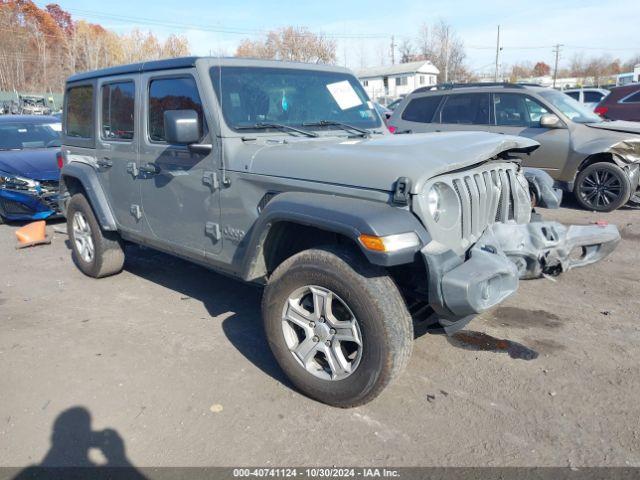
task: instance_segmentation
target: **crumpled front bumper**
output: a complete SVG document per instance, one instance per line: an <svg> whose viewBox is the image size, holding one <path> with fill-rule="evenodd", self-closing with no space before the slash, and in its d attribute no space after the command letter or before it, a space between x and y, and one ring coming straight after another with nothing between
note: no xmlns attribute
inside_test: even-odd
<svg viewBox="0 0 640 480"><path fill-rule="evenodd" d="M611 225L565 226L557 222L534 222L528 224L498 223L491 225L467 253L466 258L460 258L449 250L437 251L430 245L425 246L421 251L429 273L429 301L440 323L451 332L463 326L474 316L500 303L517 290L519 279L529 279L549 275L556 275L572 268L589 265L602 259L612 252L621 239L616 227Z"/></svg>
<svg viewBox="0 0 640 480"><path fill-rule="evenodd" d="M3 189L0 189L0 215L7 220L19 221L24 220L38 220L50 218L54 218L60 216L60 211L58 205L58 193L44 194L40 194Z"/></svg>

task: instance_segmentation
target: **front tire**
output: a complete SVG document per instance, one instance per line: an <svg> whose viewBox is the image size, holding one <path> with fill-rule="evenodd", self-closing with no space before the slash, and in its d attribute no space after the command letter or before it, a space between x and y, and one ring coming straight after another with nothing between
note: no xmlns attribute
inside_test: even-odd
<svg viewBox="0 0 640 480"><path fill-rule="evenodd" d="M124 252L122 242L117 232L105 232L100 227L89 203L83 194L79 193L72 196L67 207L67 231L72 249L72 257L76 265L85 275L95 278L101 278L118 273L122 270L124 263Z"/></svg>
<svg viewBox="0 0 640 480"><path fill-rule="evenodd" d="M303 251L284 261L271 276L263 297L262 308L265 331L270 346L279 364L295 386L303 393L326 404L344 408L365 404L375 398L405 367L410 356L413 340L413 330L411 318L397 286L384 270L365 261L359 252L341 248L328 247Z"/></svg>
<svg viewBox="0 0 640 480"><path fill-rule="evenodd" d="M584 209L602 212L609 212L615 210L628 202L631 195L631 187L628 175L618 166L612 163L604 162L598 162L588 166L577 175L574 193L577 201Z"/></svg>

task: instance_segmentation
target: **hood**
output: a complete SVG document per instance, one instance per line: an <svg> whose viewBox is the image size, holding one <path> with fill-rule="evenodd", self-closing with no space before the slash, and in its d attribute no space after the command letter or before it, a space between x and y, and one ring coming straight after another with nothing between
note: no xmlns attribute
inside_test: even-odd
<svg viewBox="0 0 640 480"><path fill-rule="evenodd" d="M536 149L540 145L532 140L520 137L482 132L441 132L419 134L387 135L362 139L327 137L312 139L289 139L285 142L255 144L253 148L241 149L232 164L254 174L292 178L387 191L393 190L395 181L400 177L408 177L412 182L412 193L420 192L425 182L435 176L484 162L502 153L510 151L528 152Z"/></svg>
<svg viewBox="0 0 640 480"><path fill-rule="evenodd" d="M57 166L56 153L60 150L53 148L46 149L31 149L0 151L0 171L3 172L37 180L58 180L60 172Z"/></svg>
<svg viewBox="0 0 640 480"><path fill-rule="evenodd" d="M640 134L640 122L636 122L616 120L617 121L606 121L599 123L592 123L586 124L588 127L618 132Z"/></svg>

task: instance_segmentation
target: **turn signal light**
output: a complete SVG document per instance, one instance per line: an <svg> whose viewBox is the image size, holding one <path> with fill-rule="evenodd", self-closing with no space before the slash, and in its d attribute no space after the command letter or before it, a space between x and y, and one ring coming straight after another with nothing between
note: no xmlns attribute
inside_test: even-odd
<svg viewBox="0 0 640 480"><path fill-rule="evenodd" d="M372 251L385 252L385 245L380 237L362 234L359 238L360 241L364 247Z"/></svg>
<svg viewBox="0 0 640 480"><path fill-rule="evenodd" d="M360 243L367 249L371 251L387 253L407 249L420 247L420 241L417 235L413 232L404 233L380 237L372 235L362 234L359 237Z"/></svg>

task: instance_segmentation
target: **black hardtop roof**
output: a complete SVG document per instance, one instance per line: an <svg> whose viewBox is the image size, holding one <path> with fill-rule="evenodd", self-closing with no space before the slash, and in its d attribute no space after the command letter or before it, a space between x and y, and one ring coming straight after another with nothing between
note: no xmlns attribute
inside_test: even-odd
<svg viewBox="0 0 640 480"><path fill-rule="evenodd" d="M132 73L140 73L150 71L165 70L172 69L187 68L195 66L195 61L201 57L192 56L190 57L184 57L144 62L117 66L75 74L67 79L67 83L72 83L108 76L120 75Z"/></svg>

